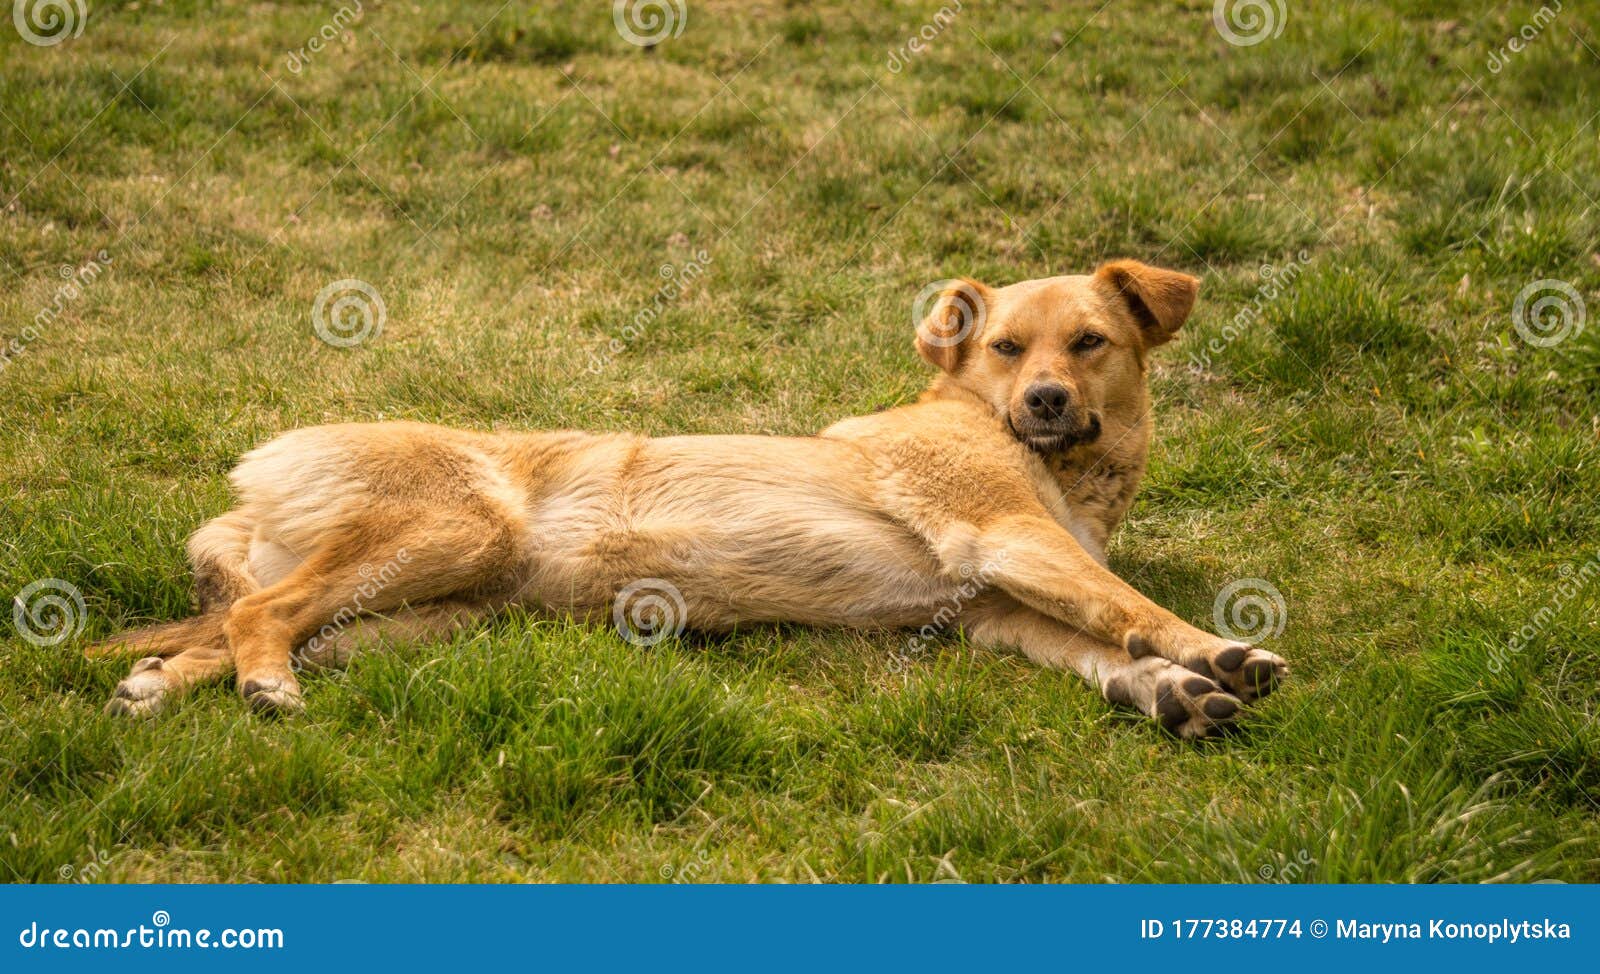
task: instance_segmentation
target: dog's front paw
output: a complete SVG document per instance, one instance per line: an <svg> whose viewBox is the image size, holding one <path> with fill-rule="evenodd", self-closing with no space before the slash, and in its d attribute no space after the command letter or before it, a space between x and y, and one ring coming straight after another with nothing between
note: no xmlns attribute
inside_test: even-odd
<svg viewBox="0 0 1600 974"><path fill-rule="evenodd" d="M1272 692L1290 673L1285 660L1273 653L1245 644L1235 643L1213 655L1208 664L1210 674L1244 702L1253 702Z"/></svg>
<svg viewBox="0 0 1600 974"><path fill-rule="evenodd" d="M1218 735L1231 727L1241 711L1241 702L1225 691L1218 683L1203 676L1174 667L1178 671L1163 678L1159 683L1152 715L1165 729L1184 739L1191 739Z"/></svg>
<svg viewBox="0 0 1600 974"><path fill-rule="evenodd" d="M304 704L299 684L291 673L252 675L239 681L240 692L252 709L266 715L287 715L304 711Z"/></svg>
<svg viewBox="0 0 1600 974"><path fill-rule="evenodd" d="M1168 631L1153 631L1151 635L1131 631L1123 642L1126 650L1134 660L1156 657L1167 659L1205 677L1214 679L1247 704L1272 692L1288 675L1288 665L1281 657L1248 644L1224 639L1184 626Z"/></svg>
<svg viewBox="0 0 1600 974"><path fill-rule="evenodd" d="M1148 658L1136 662L1126 671L1112 678L1104 687L1106 699L1135 707L1153 718L1166 730L1182 738L1191 739L1218 735L1231 727L1241 713L1242 703L1215 681L1164 659Z"/></svg>

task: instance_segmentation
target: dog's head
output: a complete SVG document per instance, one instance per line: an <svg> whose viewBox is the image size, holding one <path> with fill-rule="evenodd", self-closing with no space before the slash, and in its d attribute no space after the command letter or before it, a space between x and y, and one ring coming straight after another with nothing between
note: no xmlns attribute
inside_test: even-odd
<svg viewBox="0 0 1600 974"><path fill-rule="evenodd" d="M1146 352L1172 339L1191 312L1200 281L1188 275L1122 259L1102 265L1092 275L1055 277L992 288L971 280L950 281L933 299L931 309L918 326L916 345L920 356L946 373L948 380L989 402L1018 439L1039 453L1051 454L1097 439L1108 420L1124 427L1135 424L1146 403Z"/></svg>

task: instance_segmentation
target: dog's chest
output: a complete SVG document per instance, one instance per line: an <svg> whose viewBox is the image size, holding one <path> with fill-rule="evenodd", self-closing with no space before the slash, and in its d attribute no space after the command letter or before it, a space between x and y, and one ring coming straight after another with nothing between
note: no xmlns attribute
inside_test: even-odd
<svg viewBox="0 0 1600 974"><path fill-rule="evenodd" d="M1060 491L1061 504L1055 507L1058 521L1098 560L1105 562L1104 549L1106 542L1127 513L1144 472L1144 458L1104 455L1087 464L1057 464L1052 470L1053 486Z"/></svg>

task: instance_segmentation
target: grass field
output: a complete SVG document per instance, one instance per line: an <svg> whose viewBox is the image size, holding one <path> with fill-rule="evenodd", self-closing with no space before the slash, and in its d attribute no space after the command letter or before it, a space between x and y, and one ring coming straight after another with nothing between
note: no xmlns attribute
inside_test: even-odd
<svg viewBox="0 0 1600 974"><path fill-rule="evenodd" d="M1600 10L1561 4L1266 2L1267 24L1214 23L1212 1L1030 4L685 0L653 48L626 39L606 3L227 3L94 0L58 44L0 25L0 590L19 610L0 614L0 879L15 881L1047 881L1511 881L1600 879L1600 326L1582 319L1600 286ZM1177 267L1205 278L1196 318L1156 364L1157 439L1145 488L1112 548L1112 566L1157 600L1208 629L1218 608L1292 662L1294 677L1237 736L1201 746L1182 744L1075 680L948 640L900 672L902 637L781 628L635 647L602 628L515 614L448 644L306 679L307 714L278 722L250 717L231 686L208 689L151 723L101 715L125 664L84 661L87 640L189 610L183 538L229 503L224 475L238 454L282 430L328 421L406 418L472 427L799 434L915 396L930 375L912 351L911 301L927 282L963 273L994 284L1085 269L1116 255ZM317 302L349 279L369 286L370 328Z"/></svg>

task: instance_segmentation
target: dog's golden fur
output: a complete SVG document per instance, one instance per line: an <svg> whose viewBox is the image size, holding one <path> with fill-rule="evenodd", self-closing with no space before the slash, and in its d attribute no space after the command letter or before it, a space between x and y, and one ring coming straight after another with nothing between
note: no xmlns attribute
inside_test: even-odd
<svg viewBox="0 0 1600 974"><path fill-rule="evenodd" d="M291 431L247 454L232 474L240 505L200 528L188 543L201 608L198 617L126 634L90 653L145 653L110 704L121 713L149 713L193 685L236 673L240 691L258 709L296 709L301 701L293 660L336 666L370 644L442 635L511 604L608 621L620 589L639 579L663 580L681 593L688 626L706 631L774 621L862 627L919 627L960 605L959 624L979 643L1019 650L1041 665L1078 671L1115 701L1136 707L1185 737L1214 733L1287 673L1277 656L1199 630L1148 600L1105 567L1104 545L1128 509L1145 467L1150 431L1146 357L1188 318L1199 282L1183 274L1119 260L1088 275L1030 281L993 289L969 280L946 289L917 331L918 352L942 371L918 403L838 423L814 437L592 435L574 432L479 433L412 423L344 424ZM986 587L966 599L975 570Z"/></svg>

